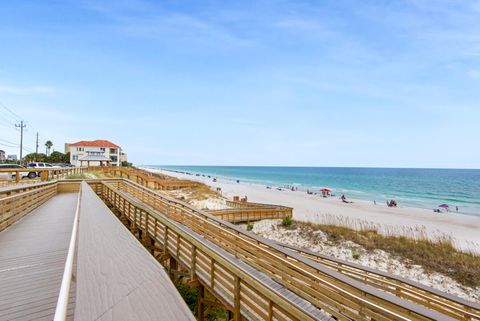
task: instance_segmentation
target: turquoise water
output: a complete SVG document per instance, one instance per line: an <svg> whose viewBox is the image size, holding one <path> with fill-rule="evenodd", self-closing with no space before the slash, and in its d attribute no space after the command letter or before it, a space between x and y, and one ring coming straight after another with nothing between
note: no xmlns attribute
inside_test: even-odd
<svg viewBox="0 0 480 321"><path fill-rule="evenodd" d="M250 167L228 166L165 166L153 165L149 167L193 173L197 173L273 186L295 185L300 190L318 190L324 187L331 188L336 195L344 194L348 197L365 200L385 203L389 199L395 199L400 206L409 206L432 209L443 203L449 204L454 212L455 206L459 206L459 212L467 214L480 215L480 170L464 169L405 169L383 168L345 168L323 167Z"/></svg>

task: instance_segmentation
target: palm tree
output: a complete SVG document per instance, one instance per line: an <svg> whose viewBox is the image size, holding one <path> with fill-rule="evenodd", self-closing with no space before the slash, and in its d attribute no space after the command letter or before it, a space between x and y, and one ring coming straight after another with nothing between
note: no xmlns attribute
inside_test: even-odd
<svg viewBox="0 0 480 321"><path fill-rule="evenodd" d="M48 140L45 142L46 150L46 154L48 157L51 148L53 145L52 141Z"/></svg>

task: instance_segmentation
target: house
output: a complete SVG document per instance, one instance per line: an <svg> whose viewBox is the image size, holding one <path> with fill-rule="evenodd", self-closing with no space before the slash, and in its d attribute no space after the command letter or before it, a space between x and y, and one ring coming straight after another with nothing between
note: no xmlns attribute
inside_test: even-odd
<svg viewBox="0 0 480 321"><path fill-rule="evenodd" d="M107 140L96 140L92 141L80 141L73 143L65 143L65 153L70 153L70 163L73 165L78 167L83 166L120 166L123 161L127 161L127 155L122 151L121 147Z"/></svg>
<svg viewBox="0 0 480 321"><path fill-rule="evenodd" d="M15 154L10 154L12 155L8 155L7 158L8 161L17 161L18 159L17 160L17 155Z"/></svg>
<svg viewBox="0 0 480 321"><path fill-rule="evenodd" d="M5 151L1 150L0 151L0 162L1 162L5 161L6 157L5 156Z"/></svg>

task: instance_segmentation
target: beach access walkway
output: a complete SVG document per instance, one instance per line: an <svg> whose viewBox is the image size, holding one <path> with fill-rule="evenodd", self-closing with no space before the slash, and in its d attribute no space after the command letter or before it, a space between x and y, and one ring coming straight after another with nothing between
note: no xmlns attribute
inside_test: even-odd
<svg viewBox="0 0 480 321"><path fill-rule="evenodd" d="M196 290L196 319L203 321L212 309L223 309L226 320L365 320L480 320L479 306L421 290L406 288L402 282L390 293L382 289L388 283L401 282L384 275L384 280L377 279L376 271L368 271L371 275L364 284L363 268L348 266L293 249L288 249L243 230L232 224L180 201L169 198L128 179L103 178L86 180L60 180L0 189L0 320L144 320L195 320L173 283L181 284Z"/></svg>
<svg viewBox="0 0 480 321"><path fill-rule="evenodd" d="M51 187L48 185L35 190L36 199L48 199L42 204L0 232L0 320L54 320L92 320L191 320L195 319L163 268L115 217L101 200L91 191L76 192L57 193L53 196L44 193L51 193ZM15 213L23 216L22 209L32 207L34 200L23 194L23 203L11 202L22 198L23 191L2 198L2 194L12 194L6 189L0 189L0 223L11 220ZM72 266L73 275L65 275L66 265L75 217L79 217L78 234ZM67 296L61 294L61 287L66 278L71 278Z"/></svg>
<svg viewBox="0 0 480 321"><path fill-rule="evenodd" d="M77 195L73 193L64 193L55 197L33 211L16 224L14 224L0 233L0 320L52 320L54 315L66 260L77 200ZM72 319L75 300L75 286L71 288L70 300L68 308L68 319Z"/></svg>

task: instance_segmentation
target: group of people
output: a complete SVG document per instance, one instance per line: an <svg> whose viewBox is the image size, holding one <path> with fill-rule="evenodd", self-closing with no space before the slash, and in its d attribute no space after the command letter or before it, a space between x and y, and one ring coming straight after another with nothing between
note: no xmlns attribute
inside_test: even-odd
<svg viewBox="0 0 480 321"><path fill-rule="evenodd" d="M387 201L387 206L390 207L397 207L397 203L396 201L392 199L393 200Z"/></svg>

